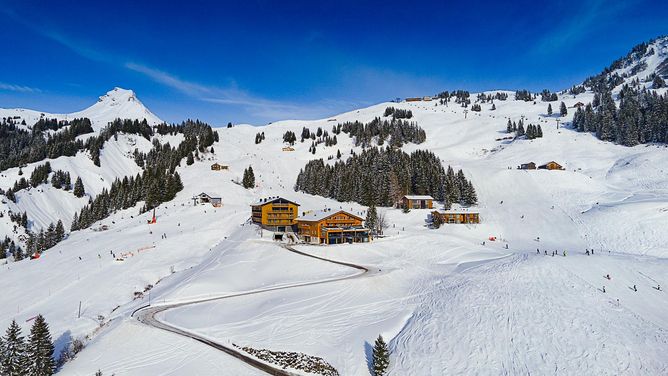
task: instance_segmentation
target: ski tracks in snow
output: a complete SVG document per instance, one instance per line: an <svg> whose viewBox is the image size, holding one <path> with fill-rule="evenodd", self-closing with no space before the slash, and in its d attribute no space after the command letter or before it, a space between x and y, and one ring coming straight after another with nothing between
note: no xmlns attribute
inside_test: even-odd
<svg viewBox="0 0 668 376"><path fill-rule="evenodd" d="M668 333L662 328L655 325L628 309L620 309L610 304L610 298L568 268L568 258L525 254L518 254L507 258L490 262L446 277L427 294L419 296L420 300L415 313L391 344L395 355L391 375L416 374L426 375L457 374L503 375L534 374L615 374L634 373L656 375L668 372L668 362L663 354L668 348ZM424 289L425 284L416 284L416 289Z"/></svg>

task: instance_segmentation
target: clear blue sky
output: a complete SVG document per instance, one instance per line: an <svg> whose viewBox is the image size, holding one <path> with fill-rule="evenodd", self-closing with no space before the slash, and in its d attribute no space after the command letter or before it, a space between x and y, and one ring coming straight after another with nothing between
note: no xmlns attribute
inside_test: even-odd
<svg viewBox="0 0 668 376"><path fill-rule="evenodd" d="M116 86L133 89L146 105L167 122L197 117L215 125L244 122L259 124L287 118L318 118L397 97L429 94L460 88L474 91L496 89L564 89L601 70L638 43L668 33L668 1L609 1L591 0L536 2L474 1L371 2L355 1L266 1L208 2L192 0L175 5L165 1L0 1L0 45L4 46L0 63L0 107L26 107L52 112L70 112L92 105L98 96Z"/></svg>

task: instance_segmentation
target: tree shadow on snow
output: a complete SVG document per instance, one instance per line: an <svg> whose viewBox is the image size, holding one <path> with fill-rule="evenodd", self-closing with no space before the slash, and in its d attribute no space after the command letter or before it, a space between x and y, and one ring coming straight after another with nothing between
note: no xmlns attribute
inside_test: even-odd
<svg viewBox="0 0 668 376"><path fill-rule="evenodd" d="M367 363L367 367L370 375L374 375L373 364L373 346L367 341L365 341L364 345L365 355Z"/></svg>
<svg viewBox="0 0 668 376"><path fill-rule="evenodd" d="M62 350L68 348L73 339L71 335L71 330L67 330L63 333L53 342L54 346L54 358L58 359L56 358L61 354Z"/></svg>

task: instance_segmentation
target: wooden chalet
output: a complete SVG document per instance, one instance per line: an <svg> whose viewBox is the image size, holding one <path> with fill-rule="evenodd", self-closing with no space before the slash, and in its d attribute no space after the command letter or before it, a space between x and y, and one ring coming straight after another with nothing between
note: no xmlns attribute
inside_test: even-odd
<svg viewBox="0 0 668 376"><path fill-rule="evenodd" d="M420 97L408 97L410 98L405 98L406 103L407 102L411 102L422 101L422 98Z"/></svg>
<svg viewBox="0 0 668 376"><path fill-rule="evenodd" d="M221 207L222 205L222 199L221 197L217 197L204 192L200 193L200 194L193 196L193 201L194 205L210 204L214 207Z"/></svg>
<svg viewBox="0 0 668 376"><path fill-rule="evenodd" d="M283 146L282 151L292 152L290 151L294 151L296 150L292 147L288 147L290 146L286 147L284 147Z"/></svg>
<svg viewBox="0 0 668 376"><path fill-rule="evenodd" d="M432 217L439 217L442 224L476 224L480 223L480 217L478 212L475 212L463 210L455 210L438 211L434 211L431 213Z"/></svg>
<svg viewBox="0 0 668 376"><path fill-rule="evenodd" d="M257 224L266 229L279 232L293 231L293 228L296 223L295 218L297 217L299 204L283 198L277 196L261 199L251 205L251 218L253 223Z"/></svg>
<svg viewBox="0 0 668 376"><path fill-rule="evenodd" d="M558 163L554 161L551 161L539 166L538 165L538 169L555 170L564 170L564 168Z"/></svg>
<svg viewBox="0 0 668 376"><path fill-rule="evenodd" d="M585 104L581 102L578 102L574 104L572 108L579 108L585 106Z"/></svg>
<svg viewBox="0 0 668 376"><path fill-rule="evenodd" d="M402 197L402 207L410 209L433 209L433 197L428 195L406 195Z"/></svg>
<svg viewBox="0 0 668 376"><path fill-rule="evenodd" d="M519 166L519 169L526 170L535 170L536 168L536 164L533 162L527 162L529 163L524 163Z"/></svg>
<svg viewBox="0 0 668 376"><path fill-rule="evenodd" d="M226 165L222 165L218 163L215 163L211 165L211 170L216 171L223 170L227 170L228 168L228 166Z"/></svg>
<svg viewBox="0 0 668 376"><path fill-rule="evenodd" d="M306 212L296 219L299 236L304 242L314 244L333 244L370 242L370 230L364 227L362 218L342 210L334 211L330 208L325 210Z"/></svg>

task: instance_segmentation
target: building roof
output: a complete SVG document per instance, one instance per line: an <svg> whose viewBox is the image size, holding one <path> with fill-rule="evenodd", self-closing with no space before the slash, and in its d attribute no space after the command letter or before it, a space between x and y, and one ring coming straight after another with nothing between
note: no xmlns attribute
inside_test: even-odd
<svg viewBox="0 0 668 376"><path fill-rule="evenodd" d="M409 200L433 200L434 198L432 196L428 195L405 195L403 197Z"/></svg>
<svg viewBox="0 0 668 376"><path fill-rule="evenodd" d="M547 162L541 165L541 167L546 166L551 163L557 164L557 165L561 166L558 162L554 161L550 161L548 162Z"/></svg>
<svg viewBox="0 0 668 376"><path fill-rule="evenodd" d="M205 192L201 192L201 193L195 196L200 197L204 197L204 196L209 198L210 199L218 199L222 198L220 196L216 196L209 194Z"/></svg>
<svg viewBox="0 0 668 376"><path fill-rule="evenodd" d="M356 218L360 220L364 220L360 217L350 213L343 210L337 210L335 211L331 209L323 209L325 210L320 210L308 212L301 216L296 218L297 221L302 221L317 222L325 219L339 213L344 213L348 215Z"/></svg>
<svg viewBox="0 0 668 376"><path fill-rule="evenodd" d="M250 205L253 206L259 206L257 205L263 206L270 203L280 202L283 203L291 203L297 206L301 206L295 202L286 199L278 196L274 196L272 197L262 198L255 202Z"/></svg>

